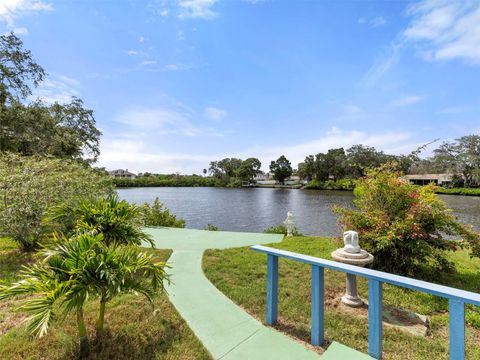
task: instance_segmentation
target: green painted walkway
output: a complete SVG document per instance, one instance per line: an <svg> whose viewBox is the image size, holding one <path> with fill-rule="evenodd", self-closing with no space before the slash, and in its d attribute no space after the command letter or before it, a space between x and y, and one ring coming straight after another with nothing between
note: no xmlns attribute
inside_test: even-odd
<svg viewBox="0 0 480 360"><path fill-rule="evenodd" d="M277 242L282 241L282 236L278 235L250 233L219 232L185 229L161 228L149 228L145 230L154 238L157 248L173 249L173 253L169 260L172 284L167 287L170 299L190 327L215 359L233 360L238 359L287 360L296 359L300 360L319 359L319 355L283 334L271 328L265 326L248 314L219 291L204 275L201 265L204 250L215 248L219 249ZM322 357L326 357L330 353L328 359L346 359L344 353L336 355L336 351L327 351ZM364 355L347 348L351 352L347 359L366 359Z"/></svg>

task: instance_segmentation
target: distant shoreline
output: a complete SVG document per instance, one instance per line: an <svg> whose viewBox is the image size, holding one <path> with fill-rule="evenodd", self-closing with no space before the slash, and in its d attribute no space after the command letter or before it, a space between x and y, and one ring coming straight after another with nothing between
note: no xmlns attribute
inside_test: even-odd
<svg viewBox="0 0 480 360"><path fill-rule="evenodd" d="M144 188L152 188L156 187L161 188L169 187L176 188L182 188L187 187L191 188L196 187L227 188L235 189L262 188L286 189L290 190L302 190L325 191L332 191L353 192L353 189L337 188L309 188L303 185L257 185L245 187L233 187L225 186L203 185L170 185L148 184L138 184L125 186L125 183L121 186L116 186L117 189ZM441 188L435 193L442 195L451 195L474 196L480 196L480 188Z"/></svg>

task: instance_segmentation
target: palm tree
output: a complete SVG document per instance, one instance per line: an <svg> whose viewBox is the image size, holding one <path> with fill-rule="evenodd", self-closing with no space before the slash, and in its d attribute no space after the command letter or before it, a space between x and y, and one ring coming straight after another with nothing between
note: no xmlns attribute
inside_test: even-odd
<svg viewBox="0 0 480 360"><path fill-rule="evenodd" d="M107 246L104 240L103 234L92 234L84 233L69 239L62 236L55 236L54 241L50 248L41 251L40 255L43 259L39 264L26 267L22 272L23 280L8 287L0 285L0 300L22 294L34 294L38 296L28 300L21 308L30 314L29 330L41 337L47 333L51 321L55 319L55 309L63 309L66 313L75 311L80 343L80 355L84 356L88 353L89 343L83 312L84 305L88 297L95 296L100 297L100 308L96 327L98 336L103 330L104 326L105 304L117 294L130 292L142 294L148 299L153 306L153 296L159 291L164 291L164 281L170 281L165 271L165 263L155 262L152 256L141 251L138 246Z"/></svg>
<svg viewBox="0 0 480 360"><path fill-rule="evenodd" d="M129 245L127 244L141 245L146 242L153 246L154 244L151 238L141 230L142 223L141 208L118 198L116 195L110 195L106 197L94 198L81 198L72 203L68 203L57 206L50 209L47 218L47 222L51 223L56 229L70 235L87 232L94 233L102 233L104 237L104 241L107 246Z"/></svg>

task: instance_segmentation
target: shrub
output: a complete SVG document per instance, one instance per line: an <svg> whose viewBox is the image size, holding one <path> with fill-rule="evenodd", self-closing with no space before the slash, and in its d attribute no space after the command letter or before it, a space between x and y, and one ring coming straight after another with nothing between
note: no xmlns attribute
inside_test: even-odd
<svg viewBox="0 0 480 360"><path fill-rule="evenodd" d="M204 229L204 230L211 231L219 231L219 228L218 227L214 225L209 223Z"/></svg>
<svg viewBox="0 0 480 360"><path fill-rule="evenodd" d="M305 187L307 189L331 190L353 190L355 185L354 180L350 179L329 180L325 181L319 181L314 179L308 183Z"/></svg>
<svg viewBox="0 0 480 360"><path fill-rule="evenodd" d="M22 294L33 294L21 308L31 314L29 326L30 331L40 336L46 335L51 322L59 311L76 313L78 331L80 343L80 353L82 357L88 353L89 341L84 319L84 305L88 298L93 296L100 300L100 306L96 324L96 332L99 339L104 330L104 324L106 303L121 293L143 294L153 306L153 296L159 291L164 291L164 281L169 279L164 270L165 264L154 261L153 256L142 252L138 246L124 246L110 247L106 245L102 233L92 234L85 233L71 238L57 237L48 249L42 250L39 255L44 259L38 264L29 266L24 269L22 274L23 280L8 287L0 285L0 299L16 296Z"/></svg>
<svg viewBox="0 0 480 360"><path fill-rule="evenodd" d="M103 240L107 246L112 245L141 245L146 242L153 246L153 242L149 236L141 230L142 218L140 208L123 200L119 200L118 195L109 195L105 197L93 197L76 199L71 202L62 204L51 208L48 213L47 218L48 222L53 225L57 231L61 231L71 236L84 233L103 233Z"/></svg>
<svg viewBox="0 0 480 360"><path fill-rule="evenodd" d="M9 153L2 153L0 160L0 230L17 242L22 250L34 250L39 246L39 242L47 235L49 230L44 226L44 218L46 210L50 207L70 200L78 196L102 195L108 193L112 186L109 178L93 170L86 165L75 161L34 156L27 157Z"/></svg>
<svg viewBox="0 0 480 360"><path fill-rule="evenodd" d="M185 219L177 219L176 215L170 213L170 210L163 205L157 196L154 201L153 205L148 204L150 203L145 203L140 207L140 211L142 215L143 223L146 226L159 226L181 228L185 227Z"/></svg>
<svg viewBox="0 0 480 360"><path fill-rule="evenodd" d="M366 177L357 181L354 193L354 202L358 210L337 207L333 210L340 215L339 221L345 230L354 230L359 233L361 245L375 256L374 265L377 269L407 275L416 275L423 265L432 265L437 269L443 271L453 270L453 264L447 261L445 257L445 252L460 247L470 246L473 256L480 256L480 235L474 232L472 228L458 223L443 201L435 194L436 186L432 185L417 187L402 178L400 173L396 171L395 164L389 163L378 168L368 171ZM459 235L464 239L457 241L446 238L445 235Z"/></svg>
<svg viewBox="0 0 480 360"><path fill-rule="evenodd" d="M263 231L264 233L275 234L282 234L286 236L288 232L286 226L282 224L278 225L267 228ZM302 236L302 235L295 226L292 233L293 236Z"/></svg>

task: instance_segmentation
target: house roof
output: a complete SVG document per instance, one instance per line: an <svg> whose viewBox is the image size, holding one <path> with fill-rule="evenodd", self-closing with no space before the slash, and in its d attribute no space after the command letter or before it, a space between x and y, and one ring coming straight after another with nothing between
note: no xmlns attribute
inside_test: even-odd
<svg viewBox="0 0 480 360"><path fill-rule="evenodd" d="M129 172L127 168L127 170L121 169L115 169L117 170L112 170L107 172L111 175L129 175L136 176L136 174Z"/></svg>
<svg viewBox="0 0 480 360"><path fill-rule="evenodd" d="M449 174L445 173L443 174L413 174L405 175L405 178L409 180L428 180L447 181L451 181L453 177L453 174Z"/></svg>

